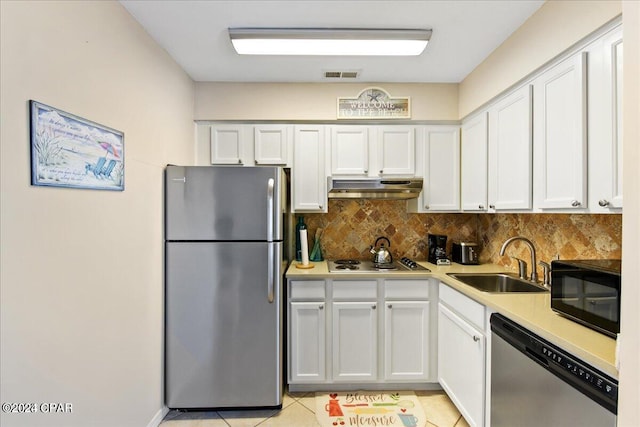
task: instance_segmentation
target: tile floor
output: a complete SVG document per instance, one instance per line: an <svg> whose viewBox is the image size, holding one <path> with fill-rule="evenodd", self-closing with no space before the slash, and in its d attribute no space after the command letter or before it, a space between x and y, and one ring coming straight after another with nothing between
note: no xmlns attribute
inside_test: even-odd
<svg viewBox="0 0 640 427"><path fill-rule="evenodd" d="M315 393L285 393L282 410L227 411L191 412L170 411L159 427L302 427L319 427L315 414ZM440 391L415 391L425 411L427 418L427 427L468 427L467 423L444 392Z"/></svg>

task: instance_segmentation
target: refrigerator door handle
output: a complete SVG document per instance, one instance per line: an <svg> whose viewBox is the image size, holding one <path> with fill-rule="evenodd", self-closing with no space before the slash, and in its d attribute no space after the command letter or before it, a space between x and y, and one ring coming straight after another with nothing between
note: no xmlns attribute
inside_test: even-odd
<svg viewBox="0 0 640 427"><path fill-rule="evenodd" d="M267 291L267 298L269 303L274 303L274 289L275 279L274 279L276 262L274 258L274 250L275 244L268 244L268 257L267 262L268 268Z"/></svg>
<svg viewBox="0 0 640 427"><path fill-rule="evenodd" d="M271 243L274 239L274 190L275 182L273 178L268 178L267 195L267 241Z"/></svg>

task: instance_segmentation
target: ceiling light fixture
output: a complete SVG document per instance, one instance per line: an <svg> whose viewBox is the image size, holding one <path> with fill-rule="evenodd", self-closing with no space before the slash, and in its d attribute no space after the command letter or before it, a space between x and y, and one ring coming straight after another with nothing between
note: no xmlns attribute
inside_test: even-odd
<svg viewBox="0 0 640 427"><path fill-rule="evenodd" d="M432 34L432 30L416 29L343 29L321 28L228 28L229 35L234 48L238 54L257 55L314 55L337 56L413 56L420 55L424 50Z"/></svg>

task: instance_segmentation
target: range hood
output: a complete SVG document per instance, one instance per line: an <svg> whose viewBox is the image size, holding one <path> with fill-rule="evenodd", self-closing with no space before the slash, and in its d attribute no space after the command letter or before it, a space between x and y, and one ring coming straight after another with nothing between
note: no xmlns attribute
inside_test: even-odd
<svg viewBox="0 0 640 427"><path fill-rule="evenodd" d="M420 178L338 178L328 177L328 198L333 199L376 199L397 200L417 198L422 189L423 180Z"/></svg>

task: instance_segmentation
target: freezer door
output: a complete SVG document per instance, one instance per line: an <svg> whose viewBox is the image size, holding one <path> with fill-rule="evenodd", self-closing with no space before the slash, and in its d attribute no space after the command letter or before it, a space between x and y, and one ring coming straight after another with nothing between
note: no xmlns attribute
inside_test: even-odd
<svg viewBox="0 0 640 427"><path fill-rule="evenodd" d="M166 244L166 349L165 358L166 404L170 408L274 407L282 404L282 304L281 300L283 267L280 263L282 243L245 242L241 243L171 242Z"/></svg>
<svg viewBox="0 0 640 427"><path fill-rule="evenodd" d="M282 169L273 167L203 167L167 166L165 180L166 240L175 241L193 240L226 241L279 241L283 239L283 213L285 208L286 180Z"/></svg>

